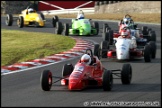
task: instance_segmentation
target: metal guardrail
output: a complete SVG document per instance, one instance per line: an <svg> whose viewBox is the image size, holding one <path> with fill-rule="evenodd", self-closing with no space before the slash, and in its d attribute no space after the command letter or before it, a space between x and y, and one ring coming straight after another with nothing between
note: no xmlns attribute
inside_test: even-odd
<svg viewBox="0 0 162 108"><path fill-rule="evenodd" d="M79 10L81 10L85 13L92 14L95 12L94 6L93 8L85 8L71 9L57 10L51 10L45 11L41 11L44 15L48 15L61 14L69 14L78 13Z"/></svg>

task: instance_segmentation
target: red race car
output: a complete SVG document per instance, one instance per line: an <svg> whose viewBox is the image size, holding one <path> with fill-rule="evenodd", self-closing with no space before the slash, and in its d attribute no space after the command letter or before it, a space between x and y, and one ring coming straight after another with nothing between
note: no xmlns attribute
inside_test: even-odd
<svg viewBox="0 0 162 108"><path fill-rule="evenodd" d="M107 69L103 67L101 62L100 61L97 56L93 55L92 51L91 49L87 49L84 55L89 55L91 59L91 60L90 64L85 64L85 62L84 61L89 61L88 57L87 59L85 59L83 62L82 58L76 63L75 67L71 64L66 64L63 66L62 73L62 77L53 76L51 71L49 70L44 70L41 74L41 76L40 81L42 90L46 91L50 91L52 84L56 82L61 81L61 85L65 85L68 86L68 90L82 90L87 87L91 86L95 86L102 87L104 91L111 91L113 83L113 75L114 75L119 78L121 78L122 84L129 84L131 83L132 73L132 68L130 64L124 64L122 68L122 69L107 70ZM54 82L53 82L53 78L57 78L60 79Z"/></svg>

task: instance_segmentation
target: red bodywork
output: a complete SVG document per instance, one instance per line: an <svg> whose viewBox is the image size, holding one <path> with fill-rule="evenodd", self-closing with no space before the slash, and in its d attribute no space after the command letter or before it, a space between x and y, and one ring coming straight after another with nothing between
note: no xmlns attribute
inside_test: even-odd
<svg viewBox="0 0 162 108"><path fill-rule="evenodd" d="M103 69L101 62L98 59L98 58L94 56L94 60L96 65L95 66L93 65L87 65L83 63L80 62L80 59L75 66L73 71L70 75L65 78L61 80L61 85L68 85L68 89L71 90L81 90L85 88L90 85L101 86L102 86L102 75L104 71L104 67Z"/></svg>
<svg viewBox="0 0 162 108"><path fill-rule="evenodd" d="M130 59L143 57L143 51L139 49L130 49ZM111 48L107 53L107 57L110 58L116 58L116 49L112 50Z"/></svg>

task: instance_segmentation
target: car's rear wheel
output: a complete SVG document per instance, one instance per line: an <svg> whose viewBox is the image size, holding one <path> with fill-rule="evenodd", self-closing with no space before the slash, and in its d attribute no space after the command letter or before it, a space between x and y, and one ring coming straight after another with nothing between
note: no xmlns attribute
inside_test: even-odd
<svg viewBox="0 0 162 108"><path fill-rule="evenodd" d="M43 21L44 19L45 21L45 15L44 17L43 13L40 13L40 15Z"/></svg>
<svg viewBox="0 0 162 108"><path fill-rule="evenodd" d="M150 40L151 41L155 41L156 43L156 36L155 31L151 31L149 32Z"/></svg>
<svg viewBox="0 0 162 108"><path fill-rule="evenodd" d="M63 35L68 36L69 36L69 24L68 23L64 23L63 28Z"/></svg>
<svg viewBox="0 0 162 108"><path fill-rule="evenodd" d="M54 16L52 19L53 28L54 27L56 27L56 24L59 20L58 16Z"/></svg>
<svg viewBox="0 0 162 108"><path fill-rule="evenodd" d="M147 44L149 44L151 48L151 56L154 60L156 56L156 45L155 41L151 41Z"/></svg>
<svg viewBox="0 0 162 108"><path fill-rule="evenodd" d="M65 64L62 69L62 77L64 77L69 76L72 72L74 68L72 64Z"/></svg>
<svg viewBox="0 0 162 108"><path fill-rule="evenodd" d="M99 31L99 26L98 22L93 22L92 25L96 30L98 32L94 35L98 35Z"/></svg>
<svg viewBox="0 0 162 108"><path fill-rule="evenodd" d="M148 35L148 30L147 32L148 27L146 26L142 26L142 30L141 28L142 32L143 35Z"/></svg>
<svg viewBox="0 0 162 108"><path fill-rule="evenodd" d="M7 14L7 16L5 22L7 26L12 26L13 22L13 18L12 14Z"/></svg>
<svg viewBox="0 0 162 108"><path fill-rule="evenodd" d="M130 84L131 83L132 75L132 68L130 64L124 64L122 68L121 74L121 78L122 84Z"/></svg>
<svg viewBox="0 0 162 108"><path fill-rule="evenodd" d="M103 33L107 32L106 31L106 28L109 28L109 25L106 23L104 23L103 26Z"/></svg>
<svg viewBox="0 0 162 108"><path fill-rule="evenodd" d="M94 47L94 55L98 57L100 60L100 53L99 44L95 44Z"/></svg>
<svg viewBox="0 0 162 108"><path fill-rule="evenodd" d="M111 90L113 86L113 79L112 72L110 70L106 70L103 74L102 78L103 76L102 80L103 79L102 85L103 87L104 92L105 91L111 91Z"/></svg>
<svg viewBox="0 0 162 108"><path fill-rule="evenodd" d="M23 16L19 16L18 21L17 19L17 24L19 28L22 28L24 25L24 20Z"/></svg>
<svg viewBox="0 0 162 108"><path fill-rule="evenodd" d="M108 29L110 30L108 30L109 34L109 40L108 40L110 45L113 45L113 32L114 34L113 30Z"/></svg>
<svg viewBox="0 0 162 108"><path fill-rule="evenodd" d="M106 41L102 41L100 46L101 50L100 54L101 52L101 57L103 58L107 58L107 52L109 48L109 43Z"/></svg>
<svg viewBox="0 0 162 108"><path fill-rule="evenodd" d="M144 58L145 62L151 62L151 50L150 45L146 44L148 45L145 45L144 50Z"/></svg>
<svg viewBox="0 0 162 108"><path fill-rule="evenodd" d="M41 74L40 80L41 84L41 86L42 90L46 91L50 91L52 84L52 73L48 70L44 70Z"/></svg>
<svg viewBox="0 0 162 108"><path fill-rule="evenodd" d="M60 22L56 22L56 26L55 31L56 34L61 34L63 29L62 23Z"/></svg>

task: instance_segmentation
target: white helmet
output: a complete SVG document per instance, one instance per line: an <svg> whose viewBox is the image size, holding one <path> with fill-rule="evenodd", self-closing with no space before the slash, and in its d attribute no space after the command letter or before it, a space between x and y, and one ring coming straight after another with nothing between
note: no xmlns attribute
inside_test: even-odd
<svg viewBox="0 0 162 108"><path fill-rule="evenodd" d="M84 19L84 14L82 10L81 10L78 12L77 19Z"/></svg>
<svg viewBox="0 0 162 108"><path fill-rule="evenodd" d="M91 61L91 57L87 54L84 54L81 58L81 62L86 64L89 65L90 65Z"/></svg>
<svg viewBox="0 0 162 108"><path fill-rule="evenodd" d="M28 13L33 13L34 11L34 9L30 8L28 9Z"/></svg>
<svg viewBox="0 0 162 108"><path fill-rule="evenodd" d="M130 23L130 19L129 18L125 18L123 19L124 23L124 24L129 25Z"/></svg>

